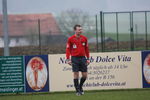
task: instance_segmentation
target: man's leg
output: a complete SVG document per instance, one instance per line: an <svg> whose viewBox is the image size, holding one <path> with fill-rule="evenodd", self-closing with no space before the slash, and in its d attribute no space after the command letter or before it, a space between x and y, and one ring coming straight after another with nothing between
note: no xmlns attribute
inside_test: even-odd
<svg viewBox="0 0 150 100"><path fill-rule="evenodd" d="M87 76L87 72L82 72L82 78L80 80L80 85L79 85L81 93L84 94L83 89L82 87L84 83L86 80Z"/></svg>
<svg viewBox="0 0 150 100"><path fill-rule="evenodd" d="M82 95L80 94L79 81L79 72L75 72L73 73L74 75L74 86L76 90L76 95Z"/></svg>

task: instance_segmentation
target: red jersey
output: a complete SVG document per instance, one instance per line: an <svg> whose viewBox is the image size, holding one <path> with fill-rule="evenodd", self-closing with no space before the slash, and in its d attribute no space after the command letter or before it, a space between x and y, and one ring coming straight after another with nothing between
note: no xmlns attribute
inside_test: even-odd
<svg viewBox="0 0 150 100"><path fill-rule="evenodd" d="M66 51L66 58L69 59L71 54L71 56L87 56L85 57L89 58L89 51L87 39L85 36L81 35L79 36L81 37L76 37L76 35L72 35L74 36L69 37L67 42Z"/></svg>

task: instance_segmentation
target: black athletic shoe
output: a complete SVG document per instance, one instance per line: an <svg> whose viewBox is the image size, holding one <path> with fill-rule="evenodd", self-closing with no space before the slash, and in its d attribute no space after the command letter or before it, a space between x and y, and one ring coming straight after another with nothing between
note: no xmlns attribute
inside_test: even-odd
<svg viewBox="0 0 150 100"><path fill-rule="evenodd" d="M82 95L80 89L78 88L76 88L76 95L78 96Z"/></svg>
<svg viewBox="0 0 150 100"><path fill-rule="evenodd" d="M77 96L81 96L82 95L81 92L76 92L76 93Z"/></svg>
<svg viewBox="0 0 150 100"><path fill-rule="evenodd" d="M82 86L80 89L81 95L85 94L84 93Z"/></svg>

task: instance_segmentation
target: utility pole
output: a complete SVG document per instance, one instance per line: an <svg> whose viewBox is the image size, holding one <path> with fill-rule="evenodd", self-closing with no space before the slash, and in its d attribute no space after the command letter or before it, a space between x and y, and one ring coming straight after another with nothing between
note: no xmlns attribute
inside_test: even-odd
<svg viewBox="0 0 150 100"><path fill-rule="evenodd" d="M8 21L7 8L7 0L2 0L3 12L3 29L4 43L4 56L9 56L9 44L8 31Z"/></svg>

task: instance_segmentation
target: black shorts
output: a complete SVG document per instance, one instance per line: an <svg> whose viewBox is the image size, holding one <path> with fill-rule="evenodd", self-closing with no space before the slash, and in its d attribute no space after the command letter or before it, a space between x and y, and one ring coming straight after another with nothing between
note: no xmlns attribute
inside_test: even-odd
<svg viewBox="0 0 150 100"><path fill-rule="evenodd" d="M79 71L83 72L87 72L87 61L85 57L85 56L78 57L72 56L71 58L72 64L72 68L73 72L78 72Z"/></svg>

